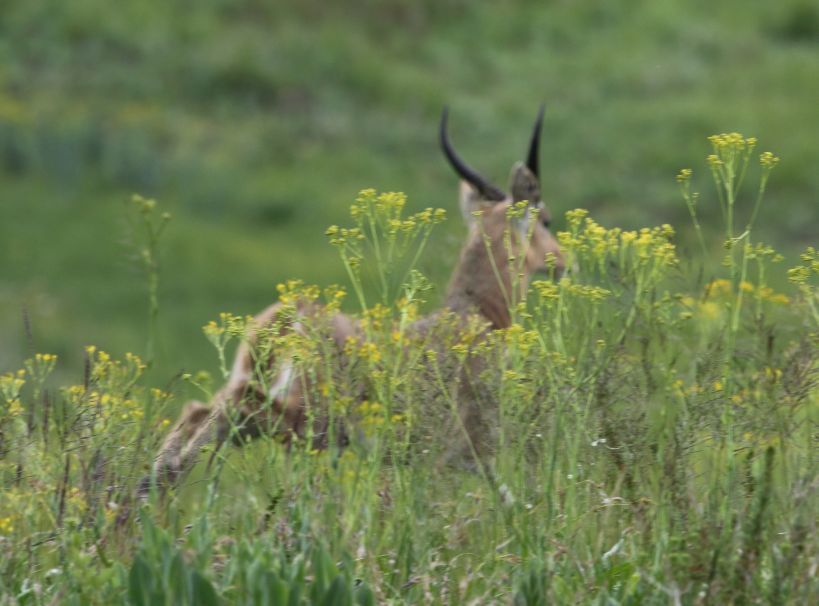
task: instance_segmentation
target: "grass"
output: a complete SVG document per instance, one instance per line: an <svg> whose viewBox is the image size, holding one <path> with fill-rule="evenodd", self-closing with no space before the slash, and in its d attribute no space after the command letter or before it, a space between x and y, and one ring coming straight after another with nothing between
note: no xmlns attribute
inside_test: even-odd
<svg viewBox="0 0 819 606"><path fill-rule="evenodd" d="M768 239L791 257L814 240L818 152L812 134L819 78L817 10L804 0L775 3L631 2L610 9L591 2L554 3L516 2L499 7L469 6L461 2L364 2L341 10L322 3L198 2L195 10L141 0L122 10L100 1L7 1L0 30L0 239L0 368L11 368L36 349L60 353L67 373L80 374L83 346L92 341L114 352L144 351L143 324L137 321L145 298L121 244L128 231L118 218L133 193L156 197L177 218L165 239L157 380L213 363L197 328L225 309L252 314L274 299L274 284L291 276L319 283L343 281L343 270L320 235L324 226L342 221L349 201L362 186L405 191L416 206L454 207L455 182L436 149L435 128L443 105L452 106L453 139L469 161L502 183L506 168L522 155L537 105L547 103L543 161L545 196L557 216L574 207L589 208L602 223L627 227L687 220L671 176L698 158L706 135L731 129L757 134L785 159L759 218ZM442 285L456 257L460 227L452 223L421 263L435 285ZM705 228L715 234L720 220L716 206L700 208ZM30 321L30 339L20 319L24 308ZM684 229L680 245L697 245Z"/></svg>
<svg viewBox="0 0 819 606"><path fill-rule="evenodd" d="M715 171L723 214L723 263L713 267L707 253L717 245L706 233L704 254L678 252L670 225L637 231L601 227L584 209L567 212L559 239L571 271L559 281L535 280L526 300L512 310L514 324L483 339L439 316L432 344L406 331L428 290L413 272L397 292L386 277L399 275L432 226L416 216L412 229L419 239L390 262L367 252L374 241L391 242L388 219L400 205L401 196L364 194L355 205L354 225L382 225L359 240L338 230L330 233L350 273L356 315L366 327L367 341L347 344L342 362L328 355L319 320L300 335L261 340L259 353L272 352L314 378L313 413L356 428L349 448L313 449L309 434L287 452L276 439L262 438L242 448L212 448L180 488L141 506L132 499L137 479L149 469L183 382L208 394L219 384L204 375L180 376L158 390L146 378L146 363L132 353L119 359L88 347L83 382L55 387L56 357L38 353L19 371L1 377L0 456L0 596L3 604L290 604L461 603L490 604L800 604L816 602L816 466L813 444L819 394L817 285L819 258L811 247L790 270L749 223L755 198L737 187L747 159L747 190L777 178L777 158L759 154L748 140L732 135L714 138L709 167ZM477 369L489 450L475 460L463 446L460 417L449 387L463 365ZM228 314L205 328L208 339L220 349L242 339L244 319ZM322 299L322 290L295 281L280 290L282 302ZM155 230L162 224L161 208L136 198L134 216ZM680 173L677 186L690 197L700 168ZM339 307L339 289L327 290L328 314ZM778 276L790 286L783 292L771 286ZM348 395L364 385L367 400Z"/></svg>
<svg viewBox="0 0 819 606"><path fill-rule="evenodd" d="M335 7L332 3L201 0L194 6L145 0L116 5L98 0L9 0L0 21L0 562L0 604L416 603L799 604L816 602L816 510L817 318L815 246L819 151L813 130L819 87L819 13L811 2L559 2L367 1ZM277 298L275 285L295 276L309 283L354 285L323 232L329 224L346 224L348 203L363 186L407 192L409 212L434 205L454 214L456 183L436 148L436 125L443 105L450 105L452 137L467 160L503 185L506 167L521 157L539 103L547 103L542 162L544 196L579 271L568 281L533 288L515 326L484 345L498 372L483 378L495 431L487 476L468 458L453 465L451 449L463 449L452 407L428 365L411 365L392 341L394 322L406 312L391 294L381 327L370 332L381 356L358 350L348 381L367 381L373 397L365 407L333 395L331 401L362 433L347 450L314 452L304 443L287 452L270 438L209 454L167 502L133 503L133 490L185 399L206 398L221 385L218 357L200 328L223 311L253 314ZM753 230L737 241L751 215L760 170L754 158L728 230L703 157L711 132L752 132L783 159L771 175ZM419 292L419 314L436 309L462 239L459 220L437 226L417 267L433 287ZM158 223L164 210L173 214L146 267L143 217ZM698 193L704 252L679 189ZM676 232L652 231L640 251L624 232L667 222ZM159 313L152 331L148 301L150 278L158 275ZM158 198L159 208L142 216L132 195ZM677 262L648 263L671 240ZM351 293L343 308L359 317L373 318ZM300 346L309 361L319 348L310 340ZM691 179L673 180L686 165L695 168ZM378 286L362 289L371 302Z"/></svg>

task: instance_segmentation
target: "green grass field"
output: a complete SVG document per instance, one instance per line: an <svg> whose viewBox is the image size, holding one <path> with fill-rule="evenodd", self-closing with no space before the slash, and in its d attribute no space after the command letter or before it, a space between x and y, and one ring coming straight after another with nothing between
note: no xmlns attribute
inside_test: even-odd
<svg viewBox="0 0 819 606"><path fill-rule="evenodd" d="M351 212L356 230L331 229L361 309L356 315L364 334L333 354L324 329L345 295L337 286L326 291L294 281L278 290L288 316L300 301L324 300L326 312L300 320L303 332L267 332L253 345L255 388L266 394L279 379L265 370L269 356L297 373L309 402L304 434L283 434L266 395L255 415L270 434L242 448L207 443L199 465L168 493L151 491L145 504L135 498L139 478L150 471L183 382L209 396L214 384L209 374L182 375L163 389L149 386L143 360L129 353L120 360L89 346L84 381L53 388L57 356L37 353L18 371L0 376L0 473L5 489L0 498L0 587L3 603L274 604L478 603L483 604L806 604L817 599L815 427L819 410L819 255L810 246L786 272L781 255L756 240L752 222L740 233L732 217L753 202L735 194L747 166L758 175L761 193L779 161L765 152L753 168L755 142L733 135L716 138L709 162L719 177L727 251L717 277L703 282L704 257L678 257L670 225L636 231L603 228L582 210L567 212L567 230L557 234L569 272L558 280L535 280L524 300L511 299L511 325L485 334L481 326L438 315L427 334L411 330L428 287L418 272L390 287L429 236L431 212L400 220L401 196L362 193ZM225 314L204 328L225 376L231 344L245 335L245 318ZM136 213L148 232L148 267L167 221L152 201L135 199ZM508 214L504 242L516 242L517 219ZM690 199L691 171L678 174L683 197ZM769 286L784 274L791 284L788 295ZM346 449L333 446L342 430L352 439ZM463 393L478 393L473 408L464 408ZM328 449L314 446L326 426ZM241 435L239 418L226 437ZM376 302L363 286L371 276Z"/></svg>
<svg viewBox="0 0 819 606"><path fill-rule="evenodd" d="M97 0L6 2L0 22L0 264L0 368L12 367L33 350L56 351L74 374L80 372L83 346L91 341L119 353L144 350L144 292L130 256L121 211L133 193L156 197L174 216L162 253L160 380L178 371L214 366L198 328L223 310L252 314L273 300L275 283L291 276L323 284L343 280L343 270L321 236L324 227L341 219L358 191L365 187L406 192L416 209L431 205L456 209L456 182L437 149L435 133L442 106L451 105L453 138L467 160L503 184L510 163L521 158L538 105L547 103L543 158L545 196L556 215L577 207L590 209L602 224L631 228L665 221L679 227L683 245L691 240L673 176L699 160L707 135L733 130L756 135L784 159L760 216L764 239L791 255L816 240L819 150L813 132L819 95L819 17L810 2L731 2L723 3L627 2L609 9L592 2L510 3L501 8L454 2L362 2L342 10L321 3L199 2L195 10L144 0L119 8ZM457 254L462 228L453 221L435 241L421 265L440 292ZM701 209L705 227L715 233L720 212L712 204ZM27 340L21 318L23 308L31 321L32 343ZM707 174L700 172L698 187L710 188Z"/></svg>
<svg viewBox="0 0 819 606"><path fill-rule="evenodd" d="M11 0L0 14L0 526L0 604L809 604L817 601L816 421L819 410L818 219L819 11L811 2L515 2L495 4L403 0L341 4L215 0L187 3ZM350 448L318 451L301 442L288 452L275 439L208 452L179 489L140 508L131 498L170 424L188 398L208 399L223 381L216 343L230 360L238 330L209 321L255 313L277 299L277 284L290 278L350 292L342 308L367 322L372 349L354 350L340 384L320 387L318 397L335 418L358 428ZM425 344L403 342L401 318L437 309L466 231L457 211L457 180L437 149L436 130L442 107L449 105L451 135L464 158L504 186L508 167L523 154L540 103L546 102L541 174L543 192L572 269L565 281L535 285L510 329L497 332L478 352L495 362L483 377L491 428L489 455L452 462L451 450L464 447L454 403L438 382ZM366 308L325 230L331 224L350 225L348 210L362 188L407 192L407 213L440 206L451 218L434 229L416 267L432 284L410 307L390 296L384 309L372 306L379 288L365 283ZM758 138L729 223L705 157L715 151L707 136L733 130ZM310 373L322 344L318 338L270 345ZM753 209L766 149L780 156L757 214ZM449 365L461 364L463 333L441 330ZM696 209L702 237L695 231L682 192L700 192ZM367 384L365 404L338 391L345 384ZM162 225L162 235L151 244L144 227ZM151 211L134 194L159 200Z"/></svg>

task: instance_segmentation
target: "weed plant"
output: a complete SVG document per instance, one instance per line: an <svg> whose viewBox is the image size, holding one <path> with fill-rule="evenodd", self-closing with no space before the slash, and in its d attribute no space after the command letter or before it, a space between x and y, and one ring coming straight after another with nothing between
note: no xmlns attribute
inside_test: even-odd
<svg viewBox="0 0 819 606"><path fill-rule="evenodd" d="M566 213L566 231L557 233L569 268L559 280L535 279L523 301L510 298L513 325L490 333L442 312L428 316L429 331L415 330L429 285L415 264L443 210L429 209L405 218L403 195L363 191L352 207L353 226L326 230L347 270L365 339L349 342L341 361L326 355L319 318L301 334L270 334L258 342L259 358L271 351L313 379L307 409L352 434L347 448L315 449L310 435L285 449L277 438L261 437L241 449L213 446L182 486L141 504L133 499L137 479L149 470L182 381L210 395L215 383L204 373L181 375L159 389L143 384L144 361L131 353L118 360L90 345L81 382L59 388L50 383L57 357L39 353L0 380L0 604L518 604L807 604L816 602L816 424L819 400L819 252L809 247L788 274L793 289L776 293L768 284L784 259L758 239L754 221L777 157L755 152L756 141L734 133L712 137L709 161L724 219L724 259L713 267L707 257L679 258L671 225L632 231L602 227L582 209ZM156 247L166 220L149 200L135 199L149 244L142 258L148 273L150 340L156 338ZM479 384L486 445L468 444L454 388L464 379ZM225 373L232 346L244 337L247 318L225 314L204 328ZM326 317L340 309L346 289L313 287L293 280L278 288L285 306L304 300L323 302ZM677 178L704 252L709 248L697 222L700 201L687 168ZM746 205L739 186L758 177L758 195Z"/></svg>

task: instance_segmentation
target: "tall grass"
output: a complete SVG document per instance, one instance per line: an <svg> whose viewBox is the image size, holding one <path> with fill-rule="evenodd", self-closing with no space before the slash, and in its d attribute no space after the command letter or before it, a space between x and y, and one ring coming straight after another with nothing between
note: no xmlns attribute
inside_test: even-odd
<svg viewBox="0 0 819 606"><path fill-rule="evenodd" d="M276 439L261 438L241 449L214 446L180 488L141 506L133 500L136 478L148 471L179 385L149 388L141 378L147 364L131 353L120 360L89 346L85 375L78 384L55 388L48 379L58 360L41 353L0 380L0 555L0 604L201 604L545 603L666 604L808 604L817 600L815 423L819 401L819 318L816 311L819 258L811 248L788 273L795 288L782 294L767 285L783 259L757 238L754 217L776 158L764 153L757 164L754 141L734 134L715 137L710 161L725 218L724 262L712 267L706 258L679 258L670 225L632 231L602 227L582 209L566 213L567 230L558 234L570 270L558 281L535 280L525 300L514 302L512 327L487 334L444 313L431 317L427 333L413 331L428 284L415 268L419 252L443 213L430 210L405 218L402 195L364 192L353 206L353 227L326 230L347 269L366 340L349 342L341 362L327 354L319 319L303 333L263 339L259 346L293 362L311 380L309 414L330 417L330 426L353 428L350 446L316 451L309 435L286 451ZM468 444L457 392L465 379L479 387L485 445ZM343 288L320 289L295 281L281 286L280 299L287 305L305 299L325 302L328 316L340 307ZM223 361L243 334L245 319L227 313L204 329ZM701 201L685 169L678 178L693 218ZM759 199L748 202L738 194L741 179L760 178ZM185 375L178 378L210 392L206 377ZM147 226L157 210L142 204Z"/></svg>

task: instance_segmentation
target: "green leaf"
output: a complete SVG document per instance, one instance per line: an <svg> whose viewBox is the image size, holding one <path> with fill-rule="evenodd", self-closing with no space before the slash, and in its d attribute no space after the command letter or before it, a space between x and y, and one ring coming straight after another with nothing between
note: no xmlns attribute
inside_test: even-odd
<svg viewBox="0 0 819 606"><path fill-rule="evenodd" d="M161 596L156 596L152 589L155 585L155 580L149 567L140 554L134 558L129 574L128 601L133 606L150 606L158 601Z"/></svg>
<svg viewBox="0 0 819 606"><path fill-rule="evenodd" d="M371 589L367 583L362 582L354 588L354 598L356 606L375 606L375 596Z"/></svg>
<svg viewBox="0 0 819 606"><path fill-rule="evenodd" d="M177 551L172 558L163 573L166 589L173 598L174 602L178 604L186 604L191 603L191 595L192 591L191 584L192 579L188 573L188 568L182 558L181 552Z"/></svg>
<svg viewBox="0 0 819 606"><path fill-rule="evenodd" d="M270 600L269 604L272 606L283 606L287 604L289 591L287 585L272 572L270 574L269 588L270 592Z"/></svg>
<svg viewBox="0 0 819 606"><path fill-rule="evenodd" d="M605 577L609 588L612 588L615 584L625 582L634 574L635 566L630 562L625 562L614 565L605 572Z"/></svg>
<svg viewBox="0 0 819 606"><path fill-rule="evenodd" d="M350 589L344 576L339 573L333 580L327 589L322 602L323 606L352 606L352 601Z"/></svg>
<svg viewBox="0 0 819 606"><path fill-rule="evenodd" d="M219 606L221 602L211 582L198 571L194 570L190 572L191 590L191 604L194 606Z"/></svg>
<svg viewBox="0 0 819 606"><path fill-rule="evenodd" d="M288 606L300 606L301 602L301 598L304 588L303 581L299 580L291 582L289 589Z"/></svg>

